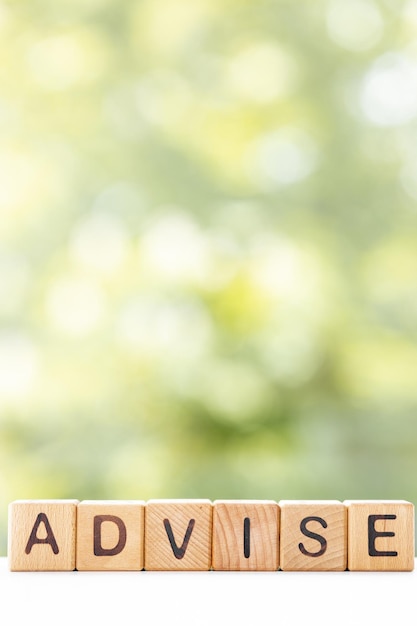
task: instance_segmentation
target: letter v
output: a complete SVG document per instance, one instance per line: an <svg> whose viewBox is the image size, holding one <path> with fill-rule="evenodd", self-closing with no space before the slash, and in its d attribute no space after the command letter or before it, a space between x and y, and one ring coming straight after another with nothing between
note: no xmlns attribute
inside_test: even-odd
<svg viewBox="0 0 417 626"><path fill-rule="evenodd" d="M170 522L168 519L164 519L163 521L166 532L172 549L175 557L178 559L182 559L184 557L195 523L195 519L190 520L184 537L182 545L179 547L176 542L173 534Z"/></svg>

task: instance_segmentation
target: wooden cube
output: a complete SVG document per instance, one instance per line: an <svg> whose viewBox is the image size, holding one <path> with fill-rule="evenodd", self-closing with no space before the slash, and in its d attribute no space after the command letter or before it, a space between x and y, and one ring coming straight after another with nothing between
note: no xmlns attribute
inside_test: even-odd
<svg viewBox="0 0 417 626"><path fill-rule="evenodd" d="M20 500L12 502L9 506L8 558L10 571L69 571L75 569L76 523L77 500Z"/></svg>
<svg viewBox="0 0 417 626"><path fill-rule="evenodd" d="M144 519L145 501L119 501L82 501L77 508L77 533L76 568L81 571L96 570L142 570L144 565L143 551L144 541Z"/></svg>
<svg viewBox="0 0 417 626"><path fill-rule="evenodd" d="M414 507L412 503L400 500L383 501L377 500L352 500L345 502L348 512L348 569L352 571L411 571L414 567Z"/></svg>
<svg viewBox="0 0 417 626"><path fill-rule="evenodd" d="M211 566L212 512L212 505L210 500L151 500L147 502L145 509L145 570L209 570Z"/></svg>
<svg viewBox="0 0 417 626"><path fill-rule="evenodd" d="M262 500L218 500L213 502L213 535L212 566L214 570L257 571L273 571L278 569L279 563L279 508L277 502Z"/></svg>
<svg viewBox="0 0 417 626"><path fill-rule="evenodd" d="M333 500L323 501L297 501L281 500L279 504L281 511L280 566L283 571L342 571L346 569L347 563L347 517L346 508L342 502Z"/></svg>

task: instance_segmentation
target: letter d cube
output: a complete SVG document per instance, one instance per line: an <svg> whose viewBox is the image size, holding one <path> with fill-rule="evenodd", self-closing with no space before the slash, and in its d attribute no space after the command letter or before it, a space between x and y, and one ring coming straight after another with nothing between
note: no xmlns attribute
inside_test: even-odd
<svg viewBox="0 0 417 626"><path fill-rule="evenodd" d="M76 564L77 570L84 571L111 570L127 570L131 571L143 569L144 562L144 519L145 501L83 501L78 505L77 518L77 553Z"/></svg>

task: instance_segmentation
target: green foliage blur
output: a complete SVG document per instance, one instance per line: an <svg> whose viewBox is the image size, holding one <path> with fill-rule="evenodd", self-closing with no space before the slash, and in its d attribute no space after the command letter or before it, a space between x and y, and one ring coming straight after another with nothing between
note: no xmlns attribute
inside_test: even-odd
<svg viewBox="0 0 417 626"><path fill-rule="evenodd" d="M7 503L19 498L142 499L170 497L279 499L352 498L417 499L417 147L417 0L366 0L3 0L0 4L0 516L0 554L6 554Z"/></svg>

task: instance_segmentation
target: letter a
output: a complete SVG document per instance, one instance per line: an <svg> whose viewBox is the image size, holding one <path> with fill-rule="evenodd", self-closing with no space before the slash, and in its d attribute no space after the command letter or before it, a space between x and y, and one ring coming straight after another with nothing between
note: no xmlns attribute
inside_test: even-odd
<svg viewBox="0 0 417 626"><path fill-rule="evenodd" d="M48 544L51 546L52 550L55 555L59 553L59 549L54 535L47 516L45 513L39 513L36 519L35 523L33 527L27 544L25 550L25 554L29 555L32 549L33 545L38 544ZM41 539L37 537L37 533L39 526L43 522L47 534L45 538Z"/></svg>

